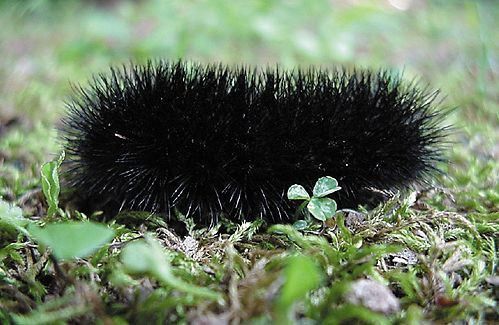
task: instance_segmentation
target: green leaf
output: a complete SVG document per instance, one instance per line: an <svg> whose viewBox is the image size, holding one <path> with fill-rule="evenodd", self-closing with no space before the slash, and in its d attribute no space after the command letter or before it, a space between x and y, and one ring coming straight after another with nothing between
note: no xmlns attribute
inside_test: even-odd
<svg viewBox="0 0 499 325"><path fill-rule="evenodd" d="M31 225L28 230L32 237L38 242L50 247L57 259L62 260L87 257L108 242L114 237L114 231L106 226L101 224L90 222L63 222L65 223L50 224L42 228L35 225Z"/></svg>
<svg viewBox="0 0 499 325"><path fill-rule="evenodd" d="M284 282L280 296L277 301L276 306L276 311L279 319L285 323L290 320L288 318L288 311L296 301L303 299L310 290L314 289L319 285L322 275L320 270L312 258L304 255L297 255L289 258L286 266L284 270Z"/></svg>
<svg viewBox="0 0 499 325"><path fill-rule="evenodd" d="M65 152L63 151L57 160L56 160L43 164L41 168L41 176L42 190L45 197L47 201L48 205L47 215L50 217L55 215L58 209L59 202L58 198L60 193L59 170L61 164L65 157Z"/></svg>
<svg viewBox="0 0 499 325"><path fill-rule="evenodd" d="M338 187L338 183L336 179L332 177L328 176L324 177L319 178L314 187L313 191L313 195L316 197L323 197L341 189L341 187Z"/></svg>
<svg viewBox="0 0 499 325"><path fill-rule="evenodd" d="M31 221L31 220L24 218L22 214L22 210L20 208L2 200L0 200L0 229L12 230L16 230L21 233L28 235L28 233L25 228Z"/></svg>
<svg viewBox="0 0 499 325"><path fill-rule="evenodd" d="M307 228L308 226L308 224L306 220L296 220L298 221L294 222L293 227L294 228L297 230L303 230Z"/></svg>
<svg viewBox="0 0 499 325"><path fill-rule="evenodd" d="M308 194L303 186L297 184L293 184L288 190L287 195L288 199L293 200L309 200L310 198L309 194Z"/></svg>
<svg viewBox="0 0 499 325"><path fill-rule="evenodd" d="M134 273L149 273L164 283L178 290L197 296L213 300L219 300L222 296L218 293L207 288L199 287L183 281L175 276L172 272L170 263L167 260L162 248L157 241L147 237L146 240L141 240L132 242L126 245L121 254L121 260L129 272Z"/></svg>
<svg viewBox="0 0 499 325"><path fill-rule="evenodd" d="M157 257L164 260L164 256L154 256L158 253L153 250L151 250L150 246L144 241L136 241L127 244L124 248L121 254L121 260L124 264L127 269L132 273L145 273L151 270L156 269L161 269L161 266L158 265L162 263L160 260L156 260Z"/></svg>
<svg viewBox="0 0 499 325"><path fill-rule="evenodd" d="M324 323L329 324L337 324L360 323L357 321L363 321L368 324L378 324L382 325L391 323L384 315L370 310L362 306L349 304L345 304L337 308L333 308L328 314L326 319L325 319Z"/></svg>
<svg viewBox="0 0 499 325"><path fill-rule="evenodd" d="M336 213L337 205L335 201L329 198L323 198L313 197L308 204L307 208L314 217L319 220L324 221L332 217Z"/></svg>

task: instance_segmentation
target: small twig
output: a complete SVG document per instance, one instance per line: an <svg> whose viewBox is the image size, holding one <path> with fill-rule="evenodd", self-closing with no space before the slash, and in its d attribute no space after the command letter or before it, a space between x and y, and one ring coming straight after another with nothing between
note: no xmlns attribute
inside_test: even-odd
<svg viewBox="0 0 499 325"><path fill-rule="evenodd" d="M19 304L22 311L26 312L36 307L36 303L28 296L24 294L16 287L12 285L3 285L5 286L0 286L0 292L6 292L11 295L10 296L14 298L17 303Z"/></svg>

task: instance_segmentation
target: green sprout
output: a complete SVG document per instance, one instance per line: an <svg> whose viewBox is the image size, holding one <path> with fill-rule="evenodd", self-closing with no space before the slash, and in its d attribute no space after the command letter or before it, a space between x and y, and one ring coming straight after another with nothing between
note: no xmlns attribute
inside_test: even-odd
<svg viewBox="0 0 499 325"><path fill-rule="evenodd" d="M312 215L314 218L323 222L331 218L335 215L337 208L337 204L333 199L326 197L328 195L341 189L338 185L337 179L329 176L318 178L318 180L313 189L313 194L311 197L302 185L294 184L288 189L287 196L289 200L302 200L304 201L300 208L302 211L306 205L308 213Z"/></svg>

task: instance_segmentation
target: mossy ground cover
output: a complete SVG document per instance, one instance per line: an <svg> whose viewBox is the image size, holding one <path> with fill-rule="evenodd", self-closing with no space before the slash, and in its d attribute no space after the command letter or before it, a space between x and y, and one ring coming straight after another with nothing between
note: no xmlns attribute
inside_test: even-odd
<svg viewBox="0 0 499 325"><path fill-rule="evenodd" d="M499 282L496 269L499 204L499 137L498 24L499 6L493 1L204 1L157 1L129 2L103 1L83 2L44 1L0 2L0 277L0 322L5 323L53 323L76 322L125 323L173 322L224 323L332 323L356 321L366 323L497 322L496 305ZM46 167L45 179L40 176L43 163L58 159L61 149L56 130L64 113L64 102L71 93L70 82L83 83L94 73L105 72L109 65L144 61L151 58L182 58L205 62L243 63L257 65L276 63L292 68L297 65L388 67L442 90L443 106L456 107L446 122L455 126L445 161L439 166L443 172L430 187L396 196L373 210L342 211L322 225L266 225L260 222L237 224L226 221L205 229L182 217L174 229L162 217L139 213L124 213L105 224L80 224L100 214L84 215L73 210L57 192L56 162ZM66 234L73 234L70 250L78 248L82 258L68 259L64 247L50 242L62 221Z"/></svg>

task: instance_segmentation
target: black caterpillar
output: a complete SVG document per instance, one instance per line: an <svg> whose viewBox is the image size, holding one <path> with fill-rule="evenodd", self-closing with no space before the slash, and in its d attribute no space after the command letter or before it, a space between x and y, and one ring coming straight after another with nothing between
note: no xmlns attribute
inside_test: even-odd
<svg viewBox="0 0 499 325"><path fill-rule="evenodd" d="M112 70L110 74L95 77L88 88L77 87L76 96L68 103L69 112L64 121L63 136L68 157L63 177L79 198L111 211L136 210L170 214L175 209L204 223L214 222L222 214L231 220L251 220L263 218L271 222L290 221L296 208L286 197L287 187L296 183L311 188L319 177L329 175L337 179L342 190L332 196L341 208L379 202L383 192L403 189L429 181L436 170L435 163L442 159L442 144L447 128L441 125L446 112L434 102L438 92L430 92L414 83L404 83L398 75L394 76L387 71L298 69L290 71L273 68L260 70L244 67L230 68L225 66L160 61Z"/></svg>

